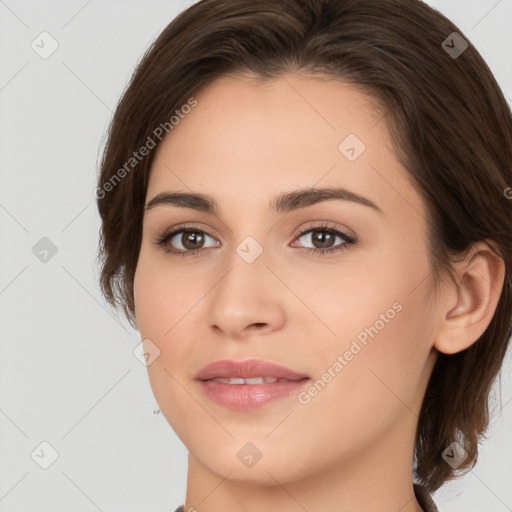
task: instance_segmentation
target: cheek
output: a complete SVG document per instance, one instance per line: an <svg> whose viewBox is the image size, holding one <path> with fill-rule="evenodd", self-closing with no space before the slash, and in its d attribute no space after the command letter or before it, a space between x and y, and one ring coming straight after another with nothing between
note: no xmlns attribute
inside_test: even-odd
<svg viewBox="0 0 512 512"><path fill-rule="evenodd" d="M296 289L316 316L308 314L309 324L304 326L323 338L322 352L329 355L343 353L350 349L353 341L357 341L362 348L358 356L364 353L374 353L377 361L390 361L392 351L398 363L414 358L424 358L428 352L427 344L430 334L430 313L426 308L427 287L430 281L430 267L428 256L418 239L414 253L407 248L407 244L389 239L371 251L362 250L347 257L343 264L323 269L315 274L304 269L301 273L303 277Z"/></svg>
<svg viewBox="0 0 512 512"><path fill-rule="evenodd" d="M181 382L180 370L188 356L182 350L188 350L187 343L180 343L179 331L187 324L185 314L193 306L192 291L186 285L186 280L182 274L173 275L160 264L157 258L142 248L134 278L134 292L135 314L141 339L145 340L149 339L157 348L151 345L153 354L159 353L147 367L149 381L154 395L163 414L172 426L179 431L179 413L176 418L177 411L185 411L191 396L184 392L178 381Z"/></svg>
<svg viewBox="0 0 512 512"><path fill-rule="evenodd" d="M198 290L193 289L197 286L197 281L191 278L187 271L174 272L169 269L169 263L164 256L151 254L149 250L142 248L134 278L134 292L135 314L140 332L142 337L166 340L169 336L167 334L185 313L192 308L197 299Z"/></svg>
<svg viewBox="0 0 512 512"><path fill-rule="evenodd" d="M319 340L314 344L302 348L307 359L314 362L315 378L319 380L315 397L304 397L304 402L311 398L312 409L318 407L318 414L330 408L333 403L340 403L339 415L349 411L390 409L400 412L392 406L404 407L402 402L411 403L416 401L418 388L431 347L431 315L425 307L428 283L429 267L426 257L421 257L409 266L396 255L390 255L371 266L351 267L351 272L333 272L330 279L322 278L315 283L304 280L301 285L301 291L307 299L307 305L319 316L307 315L309 320L303 320L302 329L309 333L308 338ZM364 414L356 421L345 419L356 429L358 421L364 421ZM332 410L333 418L338 416L338 412Z"/></svg>
<svg viewBox="0 0 512 512"><path fill-rule="evenodd" d="M394 430L404 433L397 438L406 439L407 432L417 420L423 394L424 368L428 351L422 337L420 324L416 323L418 312L415 304L409 300L402 302L402 310L395 311L395 316L382 324L375 321L380 317L368 313L385 313L387 309L375 304L365 304L364 315L360 313L357 319L351 318L337 324L341 333L343 325L347 326L347 334L338 337L337 347L331 343L325 346L312 385L301 398L296 414L302 432L315 432L318 428L318 418L322 418L323 434L329 442L321 442L315 449L322 450L326 457L335 457L340 454L355 454L366 446L375 445L389 432ZM282 437L293 436L293 431L286 432L283 428ZM361 332L367 336L357 337Z"/></svg>
<svg viewBox="0 0 512 512"><path fill-rule="evenodd" d="M149 339L158 349L159 355L147 368L154 394L164 413L164 400L174 396L180 396L180 387L173 375L181 382L186 371L185 366L191 364L193 353L198 351L193 339L198 325L198 316L201 310L198 306L198 302L210 286L209 280L193 277L193 272L182 269L174 270L171 263L165 257L157 256L142 248L134 278L134 292L135 314L141 339ZM189 394L184 397L190 399Z"/></svg>

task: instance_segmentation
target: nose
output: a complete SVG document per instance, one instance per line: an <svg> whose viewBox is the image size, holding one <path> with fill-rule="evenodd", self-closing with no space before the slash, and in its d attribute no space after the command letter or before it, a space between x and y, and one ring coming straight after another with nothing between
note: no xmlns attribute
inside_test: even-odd
<svg viewBox="0 0 512 512"><path fill-rule="evenodd" d="M286 317L284 300L286 290L274 274L267 266L269 262L265 251L252 263L246 262L237 252L233 251L223 276L208 295L209 304L208 309L209 321L211 329L233 339L243 339L256 333L266 334L282 328L285 323Z"/></svg>

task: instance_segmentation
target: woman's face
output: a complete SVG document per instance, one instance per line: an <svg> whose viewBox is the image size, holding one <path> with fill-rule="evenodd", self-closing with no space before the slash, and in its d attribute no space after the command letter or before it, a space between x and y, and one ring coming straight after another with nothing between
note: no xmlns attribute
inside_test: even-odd
<svg viewBox="0 0 512 512"><path fill-rule="evenodd" d="M144 214L142 244L134 284L137 323L151 357L148 369L152 389L165 417L186 446L196 468L238 481L280 483L298 479L317 471L374 466L385 468L393 461L402 461L410 472L417 417L436 354L432 349L436 313L426 298L432 282L427 252L425 206L392 151L384 114L373 109L368 97L348 84L291 74L259 85L234 78L221 78L195 98L198 102L161 143L154 160L145 205L159 194L201 194L217 207L206 209L206 201L179 200L154 203ZM261 359L292 370L287 382L256 384L197 380L201 369L218 360L242 361ZM262 377L284 378L263 367L254 371ZM337 193L299 196L306 191L336 189ZM164 246L156 243L164 234L187 228L168 238ZM229 376L215 370L209 378ZM230 376L244 376L232 369Z"/></svg>

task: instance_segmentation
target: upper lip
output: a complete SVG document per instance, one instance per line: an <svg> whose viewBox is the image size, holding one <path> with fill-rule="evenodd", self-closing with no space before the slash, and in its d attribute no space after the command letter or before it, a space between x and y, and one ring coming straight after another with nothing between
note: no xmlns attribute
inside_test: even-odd
<svg viewBox="0 0 512 512"><path fill-rule="evenodd" d="M310 377L304 374L299 373L285 367L263 360L255 359L241 361L227 360L220 360L209 364L202 368L195 378L203 381L218 378L241 378L264 377L270 377L295 381Z"/></svg>

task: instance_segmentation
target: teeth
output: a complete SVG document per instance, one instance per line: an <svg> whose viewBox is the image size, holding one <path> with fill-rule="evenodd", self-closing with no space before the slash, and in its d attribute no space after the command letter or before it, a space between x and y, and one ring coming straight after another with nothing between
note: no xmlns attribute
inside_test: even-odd
<svg viewBox="0 0 512 512"><path fill-rule="evenodd" d="M245 383L248 384L261 384L265 383L265 379L262 377L253 377L255 378L250 378L242 379L240 380L245 380Z"/></svg>
<svg viewBox="0 0 512 512"><path fill-rule="evenodd" d="M216 378L212 380L223 383L230 384L256 384L273 383L279 381L288 381L285 379L279 379L271 377L255 377L251 378Z"/></svg>

